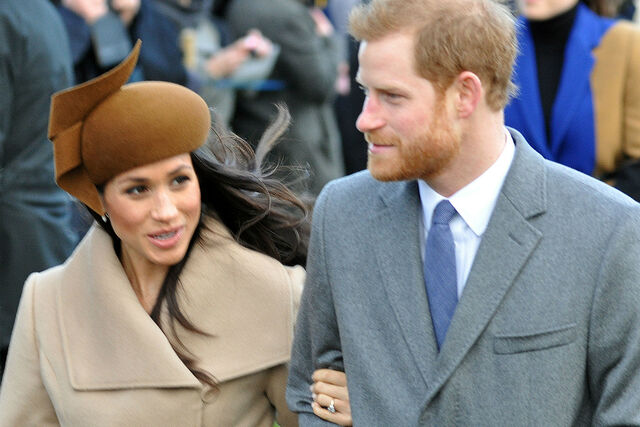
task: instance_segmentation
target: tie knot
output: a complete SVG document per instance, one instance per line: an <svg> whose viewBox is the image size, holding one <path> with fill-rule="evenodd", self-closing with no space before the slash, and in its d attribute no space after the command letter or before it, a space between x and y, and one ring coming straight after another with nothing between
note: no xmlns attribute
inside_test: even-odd
<svg viewBox="0 0 640 427"><path fill-rule="evenodd" d="M432 224L439 224L448 225L450 221L455 214L456 210L448 200L443 200L438 203L434 210L432 220Z"/></svg>

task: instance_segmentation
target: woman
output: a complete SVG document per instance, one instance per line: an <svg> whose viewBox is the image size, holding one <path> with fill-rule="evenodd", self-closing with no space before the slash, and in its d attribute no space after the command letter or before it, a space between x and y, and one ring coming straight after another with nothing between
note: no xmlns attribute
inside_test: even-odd
<svg viewBox="0 0 640 427"><path fill-rule="evenodd" d="M519 36L520 54L516 61L514 81L519 88L519 94L505 109L505 123L520 131L534 148L547 158L605 180L635 198L640 199L640 84L640 31L631 24L599 16L577 0L518 0L523 17ZM605 11L606 0L592 2L594 10Z"/></svg>
<svg viewBox="0 0 640 427"><path fill-rule="evenodd" d="M248 153L229 144L215 156L202 147L210 129L209 109L200 97L184 87L164 82L143 82L123 86L135 66L140 42L121 65L99 78L53 96L49 132L54 145L57 184L89 207L98 221L65 264L30 277L25 284L0 394L0 426L52 425L135 426L273 426L274 416L282 426L297 425L295 416L285 407L284 394L293 323L304 269L282 265L303 262L306 248L306 209L284 185L259 175L260 153L256 162ZM339 384L324 389L344 391L344 375L334 372Z"/></svg>

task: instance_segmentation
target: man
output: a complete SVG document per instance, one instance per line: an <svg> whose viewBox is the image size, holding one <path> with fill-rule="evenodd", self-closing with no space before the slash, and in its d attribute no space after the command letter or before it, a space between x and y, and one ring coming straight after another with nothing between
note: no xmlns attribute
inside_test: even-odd
<svg viewBox="0 0 640 427"><path fill-rule="evenodd" d="M369 142L368 171L328 184L316 203L306 283L297 322L287 397L291 408L300 413L301 425L322 425L311 412L345 408L346 400L327 400L321 387L312 385L311 372L319 366L345 367L354 424L366 426L533 425L556 426L587 425L640 425L640 205L605 184L540 157L516 131L503 126L503 109L509 98L511 69L516 53L514 20L506 8L490 0L375 0L357 10L351 18L351 32L361 41L359 79L368 96L357 124Z"/></svg>
<svg viewBox="0 0 640 427"><path fill-rule="evenodd" d="M54 7L46 0L23 1L19 0L5 0L0 3L0 379L3 371L15 316L24 282L29 274L62 263L71 252L76 242L70 223L70 198L55 185L52 144L47 140L47 132L50 98L53 93L72 84L71 56L64 27Z"/></svg>

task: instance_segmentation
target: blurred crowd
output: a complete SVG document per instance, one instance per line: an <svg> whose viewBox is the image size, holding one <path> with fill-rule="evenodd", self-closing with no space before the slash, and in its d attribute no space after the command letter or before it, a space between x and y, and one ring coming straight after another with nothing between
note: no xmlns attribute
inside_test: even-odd
<svg viewBox="0 0 640 427"><path fill-rule="evenodd" d="M272 161L291 167L291 175L298 178L296 190L313 199L328 181L366 168L367 144L354 126L365 97L355 81L358 45L346 32L349 11L360 0L49 0L32 1L4 0L0 7L0 259L0 366L4 362L21 289L28 274L63 262L90 225L67 195L58 189L53 178L52 147L47 140L49 101L54 92L94 78L122 62L138 38L143 41L139 61L129 81L160 80L187 86L203 96L219 123L254 144L278 114L277 104L286 105L292 121L281 143L269 154ZM617 19L633 21L637 15L634 0L611 0L578 2L567 12L536 15L526 0L512 1L514 13L522 13L521 52L514 77L521 91L505 112L506 124L519 130L538 151L551 159L599 177L635 197L640 197L640 117L633 116L640 111L640 84L626 81L617 86L596 86L590 78L612 81L613 65L633 66L640 51L631 34L627 42L630 56L592 59L591 52L605 42ZM575 40L579 31L589 35L585 56L578 55L582 40ZM617 124L604 124L604 112L617 115ZM619 71L635 81L639 70L632 68ZM614 42L614 51L622 49L621 42Z"/></svg>

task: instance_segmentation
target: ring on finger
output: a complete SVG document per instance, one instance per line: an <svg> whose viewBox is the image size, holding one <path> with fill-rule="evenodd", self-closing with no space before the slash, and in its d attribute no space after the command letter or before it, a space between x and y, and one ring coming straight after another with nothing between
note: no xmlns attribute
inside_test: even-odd
<svg viewBox="0 0 640 427"><path fill-rule="evenodd" d="M327 408L328 411L333 414L334 412L335 414L336 410L334 404L335 403L333 399L332 399L329 406Z"/></svg>

